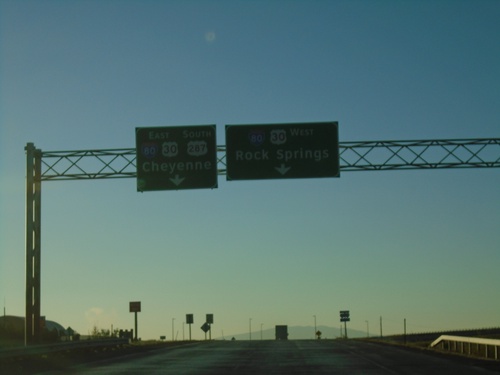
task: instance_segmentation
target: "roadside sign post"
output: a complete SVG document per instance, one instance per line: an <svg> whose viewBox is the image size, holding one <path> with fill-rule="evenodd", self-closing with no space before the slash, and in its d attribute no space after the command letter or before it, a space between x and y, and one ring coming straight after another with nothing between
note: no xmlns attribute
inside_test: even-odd
<svg viewBox="0 0 500 375"><path fill-rule="evenodd" d="M210 330L210 326L206 321L201 327L202 331L203 330L205 334L205 340L207 339L206 332Z"/></svg>
<svg viewBox="0 0 500 375"><path fill-rule="evenodd" d="M206 314L206 324L208 324L209 338L210 342L211 340L211 324L213 324L214 323L213 314Z"/></svg>
<svg viewBox="0 0 500 375"><path fill-rule="evenodd" d="M137 341L138 339L138 324L137 313L140 312L141 312L141 302L139 301L135 301L133 302L129 302L129 312L134 312L135 318L135 322L134 341Z"/></svg>
<svg viewBox="0 0 500 375"><path fill-rule="evenodd" d="M216 125L201 125L195 126L160 127L136 128L136 143L137 191L173 190L207 188L217 188L217 160Z"/></svg>
<svg viewBox="0 0 500 375"><path fill-rule="evenodd" d="M193 314L186 314L186 322L189 326L189 341L191 341L191 326L194 322L194 318Z"/></svg>
<svg viewBox="0 0 500 375"><path fill-rule="evenodd" d="M349 321L350 321L350 312L347 310L344 310L340 311L340 322L344 322L344 326L345 338L346 340L348 338L347 333L346 323Z"/></svg>
<svg viewBox="0 0 500 375"><path fill-rule="evenodd" d="M340 177L338 130L338 122L325 122L323 123L271 124L239 125L226 125L226 152L227 180L283 179L336 177Z"/></svg>

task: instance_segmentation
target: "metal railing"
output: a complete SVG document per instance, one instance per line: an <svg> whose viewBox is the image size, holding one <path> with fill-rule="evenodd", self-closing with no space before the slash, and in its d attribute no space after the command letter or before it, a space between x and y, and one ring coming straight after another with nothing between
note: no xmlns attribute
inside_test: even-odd
<svg viewBox="0 0 500 375"><path fill-rule="evenodd" d="M500 340L496 339L489 339L472 337L454 336L443 335L430 344L430 347L437 347L441 349L468 355L480 355L486 358L493 358L497 361L499 359L498 352L500 345Z"/></svg>

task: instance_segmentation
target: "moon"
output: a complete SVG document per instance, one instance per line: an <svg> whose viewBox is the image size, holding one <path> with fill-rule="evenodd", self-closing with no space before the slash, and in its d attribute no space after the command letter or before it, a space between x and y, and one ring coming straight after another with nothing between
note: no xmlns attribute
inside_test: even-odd
<svg viewBox="0 0 500 375"><path fill-rule="evenodd" d="M213 43L215 41L216 37L216 35L214 31L207 31L205 34L205 40L209 43Z"/></svg>

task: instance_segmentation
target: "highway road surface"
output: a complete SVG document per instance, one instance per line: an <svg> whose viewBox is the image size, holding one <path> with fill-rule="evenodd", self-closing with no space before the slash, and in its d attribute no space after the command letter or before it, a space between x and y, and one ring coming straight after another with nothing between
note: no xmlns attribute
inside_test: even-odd
<svg viewBox="0 0 500 375"><path fill-rule="evenodd" d="M279 374L371 374L441 374L499 374L499 361L491 361L484 366L477 360L466 360L396 347L354 340L319 340L265 341L220 341L204 342L172 348L156 350L147 354L133 355L106 363L81 365L70 370L66 369L64 374L173 374L177 375L188 374L204 375L247 374L264 374L268 375Z"/></svg>

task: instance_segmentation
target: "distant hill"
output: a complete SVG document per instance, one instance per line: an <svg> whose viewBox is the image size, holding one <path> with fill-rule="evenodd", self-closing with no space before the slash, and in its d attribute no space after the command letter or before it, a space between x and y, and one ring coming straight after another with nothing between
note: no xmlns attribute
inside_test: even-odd
<svg viewBox="0 0 500 375"><path fill-rule="evenodd" d="M289 340L315 339L313 326L288 326ZM336 328L325 326L317 326L317 330L322 332L321 339L333 339L341 337L340 327ZM212 332L212 337L218 340L224 339L229 340L234 337L237 340L249 340L250 338L249 332L236 334L234 335L214 336L214 332ZM265 329L262 330L262 340L275 340L275 326L271 328ZM364 332L357 330L349 329L348 326L347 333L349 338L357 338L366 337L366 331ZM255 330L252 329L252 340L261 340L261 332L259 328ZM344 332L342 328L342 336Z"/></svg>

